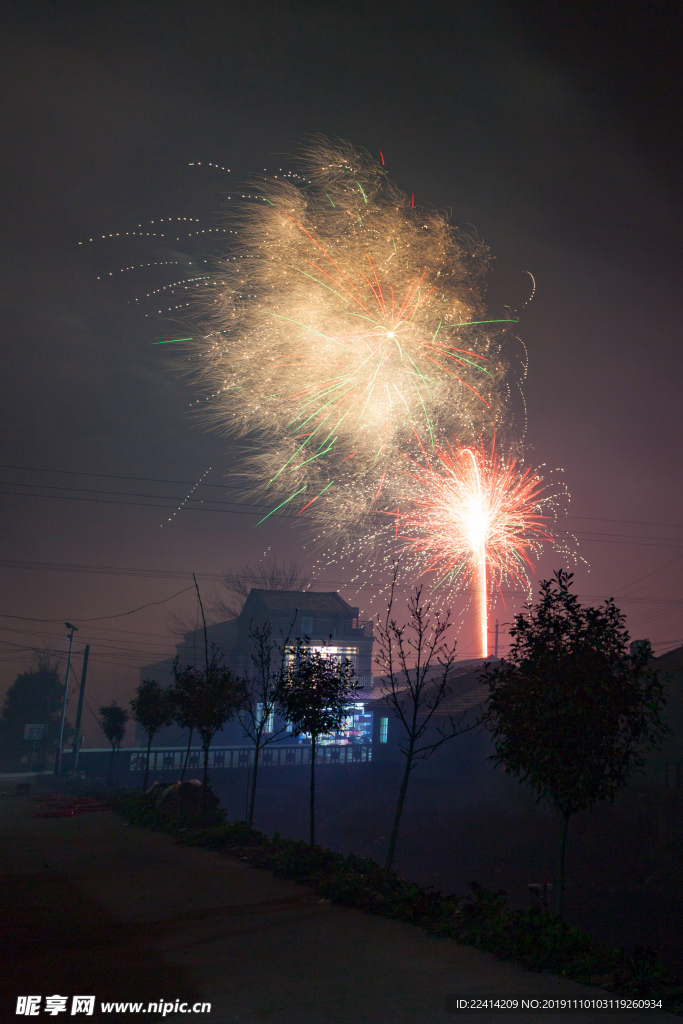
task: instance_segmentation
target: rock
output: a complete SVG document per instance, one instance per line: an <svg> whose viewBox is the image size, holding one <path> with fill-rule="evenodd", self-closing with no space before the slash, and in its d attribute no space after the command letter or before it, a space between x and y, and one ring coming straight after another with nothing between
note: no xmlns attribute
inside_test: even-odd
<svg viewBox="0 0 683 1024"><path fill-rule="evenodd" d="M166 818L194 822L199 821L204 809L204 797L202 783L197 780L192 780L187 782L178 782L166 788L157 801L157 809L160 815ZM208 819L215 819L220 802L211 789L207 787L206 796L206 815Z"/></svg>
<svg viewBox="0 0 683 1024"><path fill-rule="evenodd" d="M169 788L169 784L157 781L146 791L146 795L150 802L156 804L163 795L165 791Z"/></svg>

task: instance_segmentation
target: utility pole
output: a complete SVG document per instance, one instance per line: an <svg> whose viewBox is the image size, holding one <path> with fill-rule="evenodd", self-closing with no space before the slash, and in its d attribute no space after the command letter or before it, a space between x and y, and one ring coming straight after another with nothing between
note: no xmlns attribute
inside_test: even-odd
<svg viewBox="0 0 683 1024"><path fill-rule="evenodd" d="M498 657L498 643L499 627L499 623L496 618L495 625L495 636L494 655L497 660Z"/></svg>
<svg viewBox="0 0 683 1024"><path fill-rule="evenodd" d="M74 764L73 763L74 770L77 770L81 739L81 732L82 715L87 672L90 644L85 646L81 680L75 727L75 732L73 748Z"/></svg>
<svg viewBox="0 0 683 1024"><path fill-rule="evenodd" d="M59 744L56 753L55 760L54 775L59 775L61 763L61 758L67 701L71 662L73 639L74 632L79 629L66 621L65 627L70 630L69 643L69 650L65 686L65 691L60 731Z"/></svg>

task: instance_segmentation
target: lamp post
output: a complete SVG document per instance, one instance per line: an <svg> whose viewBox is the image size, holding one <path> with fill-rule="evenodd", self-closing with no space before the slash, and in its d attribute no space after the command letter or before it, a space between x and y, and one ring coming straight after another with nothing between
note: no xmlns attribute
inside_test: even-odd
<svg viewBox="0 0 683 1024"><path fill-rule="evenodd" d="M59 744L56 752L55 761L54 774L59 775L61 763L61 758L67 701L73 639L74 632L79 629L66 621L65 627L71 631L69 637L69 650L65 686L65 690L59 740Z"/></svg>

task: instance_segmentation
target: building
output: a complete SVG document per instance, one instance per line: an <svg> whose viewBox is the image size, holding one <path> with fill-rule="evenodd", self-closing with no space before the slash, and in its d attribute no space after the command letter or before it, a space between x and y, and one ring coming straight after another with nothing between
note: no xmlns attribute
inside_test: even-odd
<svg viewBox="0 0 683 1024"><path fill-rule="evenodd" d="M223 658L223 663L237 675L250 677L253 672L251 629L270 623L274 640L299 637L310 637L312 647L324 648L332 654L352 662L357 681L365 692L372 688L372 659L373 637L372 622L359 621L359 609L350 605L335 592L293 591L252 589L239 616L231 620L207 626L206 637L209 645L214 644ZM175 648L179 664L203 667L205 659L205 631L201 628L184 634L183 639ZM164 686L173 682L173 659L169 658L140 668L140 679L155 679ZM215 745L245 742L238 722L231 722L216 736ZM180 727L172 726L155 736L154 746L181 743L184 734ZM136 725L136 744L145 745L144 735ZM363 715L360 705L357 709L359 720ZM362 725L363 732L369 732L369 725Z"/></svg>
<svg viewBox="0 0 683 1024"><path fill-rule="evenodd" d="M650 661L650 666L660 672L666 684L667 698L663 716L670 731L664 738L659 750L648 752L646 759L647 776L667 790L675 791L677 800L683 787L683 647L678 647Z"/></svg>
<svg viewBox="0 0 683 1024"><path fill-rule="evenodd" d="M451 720L467 726L482 713L489 694L488 686L480 680L481 664L478 660L454 664L448 674L447 681L449 692L435 712L420 744L438 741L439 730L449 725ZM375 680L376 698L366 703L365 712L372 717L372 733L373 763L404 762L400 747L404 744L405 730L395 712L388 704L384 695L389 689L388 682L383 676ZM427 717L429 700L442 678L443 669L436 664L427 672L425 694L426 703L417 719L419 724ZM397 690L399 700L403 699L406 712L409 718L412 711L412 702L406 686Z"/></svg>

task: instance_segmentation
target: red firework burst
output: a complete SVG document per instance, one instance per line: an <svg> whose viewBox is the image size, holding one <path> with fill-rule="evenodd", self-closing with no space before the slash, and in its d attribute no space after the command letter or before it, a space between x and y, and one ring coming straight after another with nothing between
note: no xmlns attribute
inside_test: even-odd
<svg viewBox="0 0 683 1024"><path fill-rule="evenodd" d="M449 446L445 449L437 449L433 460L426 456L423 466L415 462L408 476L412 482L409 509L400 515L401 532L409 542L408 550L419 556L424 571L432 571L440 575L439 584L450 583L458 589L471 585L475 595L483 658L487 656L487 606L490 591L505 581L530 587L529 570L533 570L532 557L538 557L542 541L552 539L547 529L548 516L543 514L543 508L552 498L545 493L543 478L532 468L523 469L516 458L502 456L496 452L495 440L489 453L482 444L478 447Z"/></svg>

